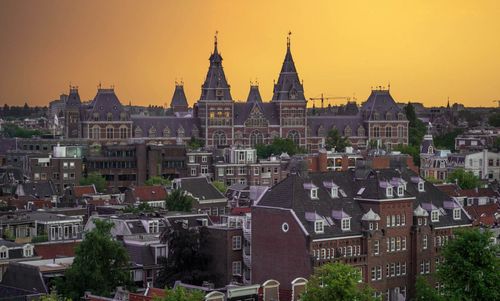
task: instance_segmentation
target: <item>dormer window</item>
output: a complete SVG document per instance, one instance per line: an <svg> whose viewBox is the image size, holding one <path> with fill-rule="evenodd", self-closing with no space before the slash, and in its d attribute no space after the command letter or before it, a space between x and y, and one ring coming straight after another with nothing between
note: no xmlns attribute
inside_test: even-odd
<svg viewBox="0 0 500 301"><path fill-rule="evenodd" d="M338 198L338 187L332 187L331 190L331 197L334 198Z"/></svg>
<svg viewBox="0 0 500 301"><path fill-rule="evenodd" d="M393 188L391 187L386 187L386 196L389 197L393 197Z"/></svg>
<svg viewBox="0 0 500 301"><path fill-rule="evenodd" d="M432 210L431 213L431 221L434 222L438 222L439 220L439 211L437 210Z"/></svg>
<svg viewBox="0 0 500 301"><path fill-rule="evenodd" d="M460 220L461 218L461 210L460 208L457 208L453 209L453 219L456 220Z"/></svg>
<svg viewBox="0 0 500 301"><path fill-rule="evenodd" d="M400 197L404 195L404 187L405 186L401 185L397 187L397 193L399 197L400 195Z"/></svg>
<svg viewBox="0 0 500 301"><path fill-rule="evenodd" d="M8 259L9 255L8 248L4 246L1 246L0 249L0 259Z"/></svg>
<svg viewBox="0 0 500 301"><path fill-rule="evenodd" d="M23 247L23 256L25 257L29 257L33 256L33 246L28 244Z"/></svg>
<svg viewBox="0 0 500 301"><path fill-rule="evenodd" d="M316 220L314 226L315 224L315 233L324 233L324 224L322 220Z"/></svg>
<svg viewBox="0 0 500 301"><path fill-rule="evenodd" d="M350 218L343 218L341 221L341 228L343 231L347 231L350 230Z"/></svg>
<svg viewBox="0 0 500 301"><path fill-rule="evenodd" d="M316 199L318 198L317 194L318 192L317 188L312 188L310 191L311 200L312 199Z"/></svg>
<svg viewBox="0 0 500 301"><path fill-rule="evenodd" d="M421 182L419 182L418 185L418 191L420 192L424 192L424 188L425 186L423 181Z"/></svg>

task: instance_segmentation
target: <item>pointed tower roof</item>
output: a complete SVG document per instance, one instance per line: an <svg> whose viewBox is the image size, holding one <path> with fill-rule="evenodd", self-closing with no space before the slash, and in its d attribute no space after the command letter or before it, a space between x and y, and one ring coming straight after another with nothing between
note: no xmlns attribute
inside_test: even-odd
<svg viewBox="0 0 500 301"><path fill-rule="evenodd" d="M287 49L285 57L278 80L274 86L273 101L286 100L301 100L305 101L303 86L300 81L293 59L291 52L290 39L291 31L287 38Z"/></svg>
<svg viewBox="0 0 500 301"><path fill-rule="evenodd" d="M172 97L172 98L170 106L172 108L175 106L184 107L188 107L188 104L183 87L183 83L178 83L176 82L174 93Z"/></svg>
<svg viewBox="0 0 500 301"><path fill-rule="evenodd" d="M428 154L430 155L435 153L435 150L433 142L433 137L431 133L432 124L429 122L427 127L427 131L426 135L424 135L421 145L421 149L420 153L423 154Z"/></svg>
<svg viewBox="0 0 500 301"><path fill-rule="evenodd" d="M81 105L81 102L80 97L78 91L78 87L76 86L70 86L70 92L66 101L66 105L69 106L77 106Z"/></svg>
<svg viewBox="0 0 500 301"><path fill-rule="evenodd" d="M224 71L222 65L222 57L219 52L218 49L217 32L214 38L214 50L209 59L210 64L205 81L202 86L202 92L199 100L232 100L230 92L230 86L227 82Z"/></svg>
<svg viewBox="0 0 500 301"><path fill-rule="evenodd" d="M259 91L259 87L258 84L251 84L250 86L250 90L247 98L247 102L262 102L262 99Z"/></svg>

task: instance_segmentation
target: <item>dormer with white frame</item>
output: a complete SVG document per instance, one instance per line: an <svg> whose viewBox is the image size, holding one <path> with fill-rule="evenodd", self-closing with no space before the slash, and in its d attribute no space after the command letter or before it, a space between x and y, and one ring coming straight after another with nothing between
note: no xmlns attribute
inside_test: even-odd
<svg viewBox="0 0 500 301"><path fill-rule="evenodd" d="M403 197L406 189L406 185L407 183L404 179L395 177L391 179L390 183L392 186L396 188L396 193L398 197Z"/></svg>
<svg viewBox="0 0 500 301"><path fill-rule="evenodd" d="M455 199L451 199L450 201L445 201L443 204L444 209L451 210L452 210L454 220L460 220L461 218L461 211L462 211L461 207Z"/></svg>
<svg viewBox="0 0 500 301"><path fill-rule="evenodd" d="M431 222L435 223L440 221L439 220L440 210L436 206L431 203L422 203L422 208L429 212L431 218Z"/></svg>
<svg viewBox="0 0 500 301"><path fill-rule="evenodd" d="M303 186L304 189L309 191L309 195L310 199L317 200L318 198L318 187L316 186L311 182L309 183L304 183Z"/></svg>
<svg viewBox="0 0 500 301"><path fill-rule="evenodd" d="M393 186L387 181L380 181L379 184L380 187L384 189L385 189L385 196L388 198L392 198L394 194L393 193Z"/></svg>
<svg viewBox="0 0 500 301"><path fill-rule="evenodd" d="M316 234L320 234L324 233L324 228L325 224L324 222L324 218L319 215L315 212L306 212L305 215L305 219L308 221L313 223L314 225L314 230Z"/></svg>
<svg viewBox="0 0 500 301"><path fill-rule="evenodd" d="M332 218L336 220L339 220L341 224L341 230L344 231L350 231L351 229L351 216L348 214L342 209L340 210L332 210Z"/></svg>
<svg viewBox="0 0 500 301"><path fill-rule="evenodd" d="M324 187L329 190L330 195L332 199L338 198L339 190L339 186L337 185L332 181L324 181L323 184Z"/></svg>
<svg viewBox="0 0 500 301"><path fill-rule="evenodd" d="M418 192L424 192L425 190L425 182L421 177L415 176L416 177L411 177L412 184L413 182L415 185L416 183Z"/></svg>

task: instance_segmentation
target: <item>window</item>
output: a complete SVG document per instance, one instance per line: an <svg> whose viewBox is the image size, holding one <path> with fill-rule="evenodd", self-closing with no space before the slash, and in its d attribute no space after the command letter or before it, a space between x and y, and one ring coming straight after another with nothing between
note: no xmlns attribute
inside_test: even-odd
<svg viewBox="0 0 500 301"><path fill-rule="evenodd" d="M331 197L333 198L337 198L338 196L338 188L336 187L332 187L331 190Z"/></svg>
<svg viewBox="0 0 500 301"><path fill-rule="evenodd" d="M23 247L23 256L25 257L29 257L33 256L33 246L28 244Z"/></svg>
<svg viewBox="0 0 500 301"><path fill-rule="evenodd" d="M401 250L401 239L402 238L398 237L396 239L396 250L399 251Z"/></svg>
<svg viewBox="0 0 500 301"><path fill-rule="evenodd" d="M312 199L316 199L318 198L317 193L317 188L312 188L310 191L311 197Z"/></svg>
<svg viewBox="0 0 500 301"><path fill-rule="evenodd" d="M391 246L390 250L393 251L395 251L395 247L396 243L395 244L395 239L393 236L391 239L390 237Z"/></svg>
<svg viewBox="0 0 500 301"><path fill-rule="evenodd" d="M4 246L0 247L0 259L7 259L9 254L8 253L8 248Z"/></svg>
<svg viewBox="0 0 500 301"><path fill-rule="evenodd" d="M352 253L352 246L348 246L347 249L347 253L346 251L347 254L346 255L350 257L350 256L354 255Z"/></svg>
<svg viewBox="0 0 500 301"><path fill-rule="evenodd" d="M390 227L391 221L389 214L386 218L386 226L389 227Z"/></svg>
<svg viewBox="0 0 500 301"><path fill-rule="evenodd" d="M126 139L128 135L128 131L127 127L120 127L119 131L120 139Z"/></svg>
<svg viewBox="0 0 500 301"><path fill-rule="evenodd" d="M208 174L208 166L206 165L201 165L201 174L205 175Z"/></svg>
<svg viewBox="0 0 500 301"><path fill-rule="evenodd" d="M343 231L350 230L350 218L343 218L341 221L341 227Z"/></svg>
<svg viewBox="0 0 500 301"><path fill-rule="evenodd" d="M392 227L395 227L396 225L396 221L395 223L396 218L395 215L391 215L391 223Z"/></svg>
<svg viewBox="0 0 500 301"><path fill-rule="evenodd" d="M241 250L241 244L242 240L241 236L233 236L232 239L232 250Z"/></svg>
<svg viewBox="0 0 500 301"><path fill-rule="evenodd" d="M453 218L454 220L458 220L461 219L461 210L460 208L457 208L453 209Z"/></svg>
<svg viewBox="0 0 500 301"><path fill-rule="evenodd" d="M431 213L431 221L434 222L438 222L439 220L439 214L438 210L432 210Z"/></svg>
<svg viewBox="0 0 500 301"><path fill-rule="evenodd" d="M423 244L423 249L427 249L428 247L428 236L426 233L423 237L422 246Z"/></svg>
<svg viewBox="0 0 500 301"><path fill-rule="evenodd" d="M402 275L406 275L407 267L406 262L402 264L401 269L401 273Z"/></svg>
<svg viewBox="0 0 500 301"><path fill-rule="evenodd" d="M406 250L406 236L402 238L402 250Z"/></svg>
<svg viewBox="0 0 500 301"><path fill-rule="evenodd" d="M322 220L318 220L320 221L315 221L315 232L318 233L323 233L324 231L324 225Z"/></svg>
<svg viewBox="0 0 500 301"><path fill-rule="evenodd" d="M107 127L106 130L106 138L109 139L113 139L114 133L114 129L111 127Z"/></svg>
<svg viewBox="0 0 500 301"><path fill-rule="evenodd" d="M242 265L241 261L236 261L232 262L232 274L235 275L240 276L242 273Z"/></svg>
<svg viewBox="0 0 500 301"><path fill-rule="evenodd" d="M404 226L405 226L406 221L406 217L404 213L402 216L401 214L401 225Z"/></svg>
<svg viewBox="0 0 500 301"><path fill-rule="evenodd" d="M400 215L396 215L396 226L400 226Z"/></svg>
<svg viewBox="0 0 500 301"><path fill-rule="evenodd" d="M159 233L159 221L155 220L149 222L149 233Z"/></svg>
<svg viewBox="0 0 500 301"><path fill-rule="evenodd" d="M374 281L382 279L382 268L381 266L371 267L371 280Z"/></svg>
<svg viewBox="0 0 500 301"><path fill-rule="evenodd" d="M380 242L379 240L375 240L374 242L373 249L373 254L375 255L379 255L380 253Z"/></svg>
<svg viewBox="0 0 500 301"><path fill-rule="evenodd" d="M387 187L386 190L386 196L389 197L393 197L393 188L391 187Z"/></svg>
<svg viewBox="0 0 500 301"><path fill-rule="evenodd" d="M398 186L397 190L398 196L403 196L404 194L404 186L400 185L402 186Z"/></svg>
<svg viewBox="0 0 500 301"><path fill-rule="evenodd" d="M203 163L207 162L207 156L202 156L202 161Z"/></svg>
<svg viewBox="0 0 500 301"><path fill-rule="evenodd" d="M190 170L190 175L192 176L196 176L197 172L195 167L192 167Z"/></svg>

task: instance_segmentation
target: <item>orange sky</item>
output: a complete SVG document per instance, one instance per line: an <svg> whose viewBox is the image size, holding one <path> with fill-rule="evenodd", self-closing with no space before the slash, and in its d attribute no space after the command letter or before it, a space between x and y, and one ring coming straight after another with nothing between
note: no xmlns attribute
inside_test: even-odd
<svg viewBox="0 0 500 301"><path fill-rule="evenodd" d="M445 105L447 98L472 106L497 106L492 101L500 98L500 0L465 1L461 0L377 1L346 0L338 1L235 1L194 1L188 0L170 1L88 0L84 1L48 0L41 1L0 0L0 103L44 105L68 90L69 83L79 86L82 99L94 98L99 80L105 87L114 84L122 103L162 105L169 102L173 92L175 79L183 79L190 104L200 96L200 87L206 74L215 30L219 30L219 47L224 59L223 65L235 99L246 99L251 79L258 78L263 99L271 99L273 79L277 78L285 52L287 31L292 30L292 51L300 77L304 82L306 97L314 97L322 93L338 96L356 96L360 102L366 99L372 86L386 85L390 82L393 96L399 101L420 101L428 105Z"/></svg>

